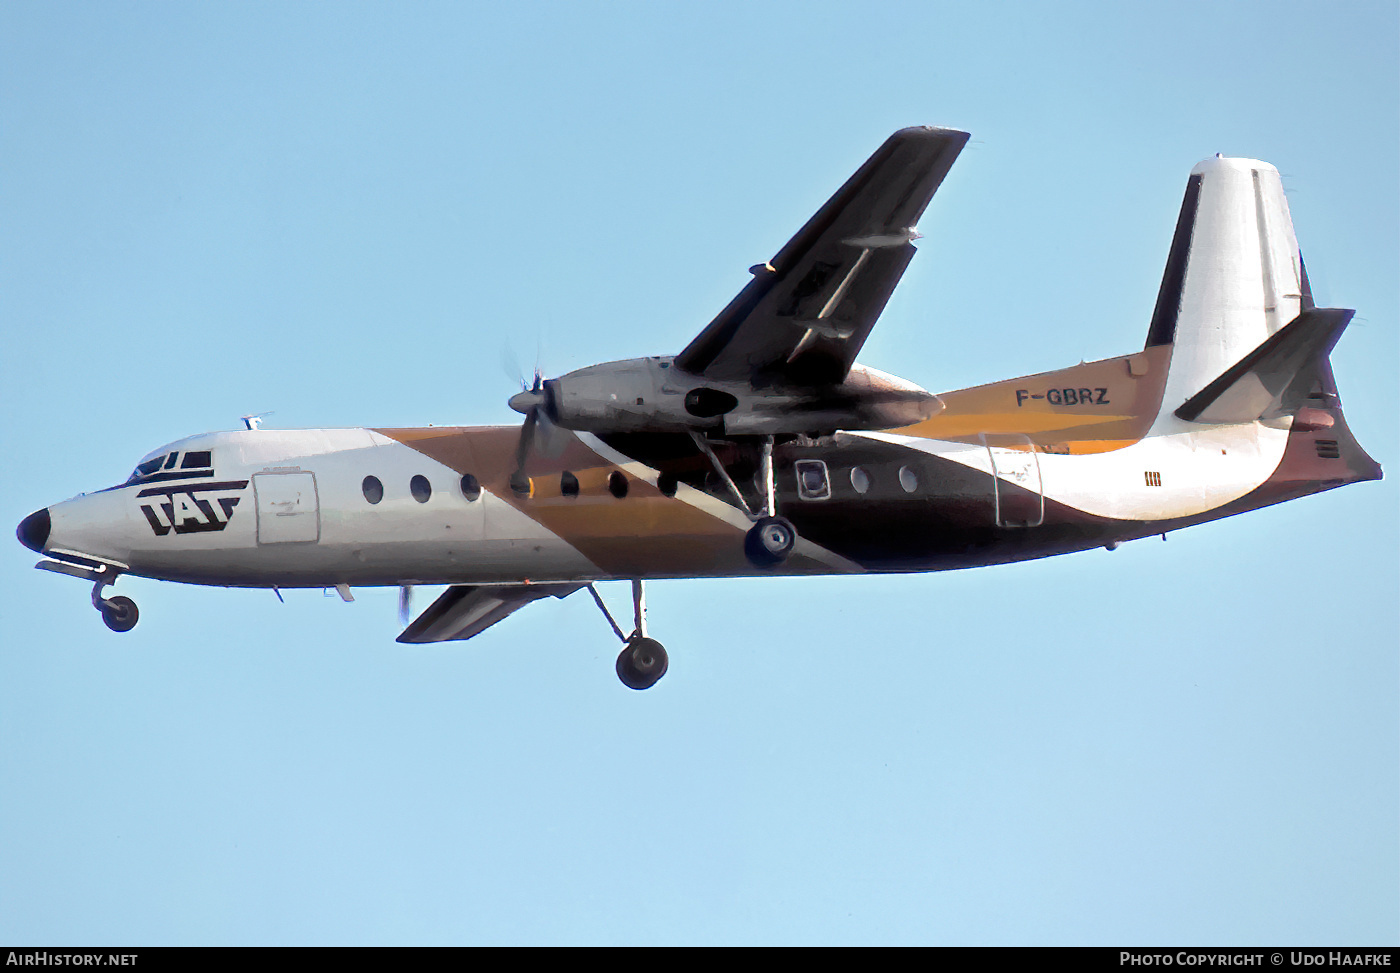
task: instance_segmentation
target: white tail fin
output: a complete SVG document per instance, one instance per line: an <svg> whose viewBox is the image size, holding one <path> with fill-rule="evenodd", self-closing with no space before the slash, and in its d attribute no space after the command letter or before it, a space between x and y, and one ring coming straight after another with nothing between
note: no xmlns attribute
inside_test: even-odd
<svg viewBox="0 0 1400 973"><path fill-rule="evenodd" d="M1159 422L1174 423L1173 412L1313 305L1278 170L1265 162L1218 157L1202 162L1192 170L1147 342L1148 346L1170 344L1173 348Z"/></svg>

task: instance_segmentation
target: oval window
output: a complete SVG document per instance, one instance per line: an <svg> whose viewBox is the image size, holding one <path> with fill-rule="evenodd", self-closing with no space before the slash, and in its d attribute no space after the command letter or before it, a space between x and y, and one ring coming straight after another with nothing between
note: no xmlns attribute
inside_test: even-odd
<svg viewBox="0 0 1400 973"><path fill-rule="evenodd" d="M853 488L858 494L864 494L868 492L871 486L872 480L870 474L862 467L857 466L852 468L850 472L850 481Z"/></svg>
<svg viewBox="0 0 1400 973"><path fill-rule="evenodd" d="M466 474L461 477L460 484L460 488L463 495L468 501L475 501L480 497L481 491L480 485L476 477L471 474Z"/></svg>
<svg viewBox="0 0 1400 973"><path fill-rule="evenodd" d="M667 473L663 473L658 476L657 485L659 491L666 497L674 497L678 489L679 481L674 475Z"/></svg>
<svg viewBox="0 0 1400 973"><path fill-rule="evenodd" d="M365 477L362 482L362 491L366 500L371 504L377 504L383 499L384 493L382 483L377 477L371 475Z"/></svg>
<svg viewBox="0 0 1400 973"><path fill-rule="evenodd" d="M624 474L616 470L609 475L608 482L608 488L610 493L615 497L620 499L625 497L628 492L628 481Z"/></svg>
<svg viewBox="0 0 1400 973"><path fill-rule="evenodd" d="M917 474L910 466L905 466L900 468L898 476L900 484L905 492L912 493L918 489L919 482Z"/></svg>
<svg viewBox="0 0 1400 973"><path fill-rule="evenodd" d="M430 499L432 491L430 483L426 477L422 475L415 475L410 482L410 488L411 494L416 501L420 503L425 503Z"/></svg>
<svg viewBox="0 0 1400 973"><path fill-rule="evenodd" d="M560 477L560 491L563 496L574 497L578 496L580 489L579 481L573 473L569 471L563 471Z"/></svg>

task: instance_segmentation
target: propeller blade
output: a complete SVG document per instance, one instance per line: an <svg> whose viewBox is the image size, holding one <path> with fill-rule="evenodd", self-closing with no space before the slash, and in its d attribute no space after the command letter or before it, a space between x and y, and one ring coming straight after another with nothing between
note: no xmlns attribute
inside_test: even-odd
<svg viewBox="0 0 1400 973"><path fill-rule="evenodd" d="M507 343L502 343L500 357L500 364L504 374L519 384L522 391L528 390L523 371L513 348Z"/></svg>
<svg viewBox="0 0 1400 973"><path fill-rule="evenodd" d="M522 472L534 441L536 428L539 422L540 410L536 408L526 413L526 417L522 425L516 453L516 473Z"/></svg>
<svg viewBox="0 0 1400 973"><path fill-rule="evenodd" d="M537 410L536 437L537 443L535 447L538 453L549 458L554 458L559 456L567 446L572 436L570 431L554 423L544 409Z"/></svg>
<svg viewBox="0 0 1400 973"><path fill-rule="evenodd" d="M407 625L411 617L411 611L413 586L405 584L399 587L398 598L398 618L401 625Z"/></svg>

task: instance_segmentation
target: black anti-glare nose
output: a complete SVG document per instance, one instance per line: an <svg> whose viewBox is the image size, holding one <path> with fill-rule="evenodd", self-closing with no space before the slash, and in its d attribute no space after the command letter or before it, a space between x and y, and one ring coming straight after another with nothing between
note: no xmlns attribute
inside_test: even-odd
<svg viewBox="0 0 1400 973"><path fill-rule="evenodd" d="M44 508L31 514L22 520L16 529L16 536L23 545L36 552L42 553L44 546L48 540L51 528L51 520L48 508Z"/></svg>

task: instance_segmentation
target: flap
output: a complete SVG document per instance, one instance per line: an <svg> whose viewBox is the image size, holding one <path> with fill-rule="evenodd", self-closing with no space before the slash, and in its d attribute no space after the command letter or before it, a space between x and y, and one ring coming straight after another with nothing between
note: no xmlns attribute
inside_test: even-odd
<svg viewBox="0 0 1400 973"><path fill-rule="evenodd" d="M540 584L517 584L481 586L459 585L452 586L440 596L409 625L396 640L401 643L426 643L468 639L483 631L529 603L550 596L561 598L585 586L579 583Z"/></svg>

